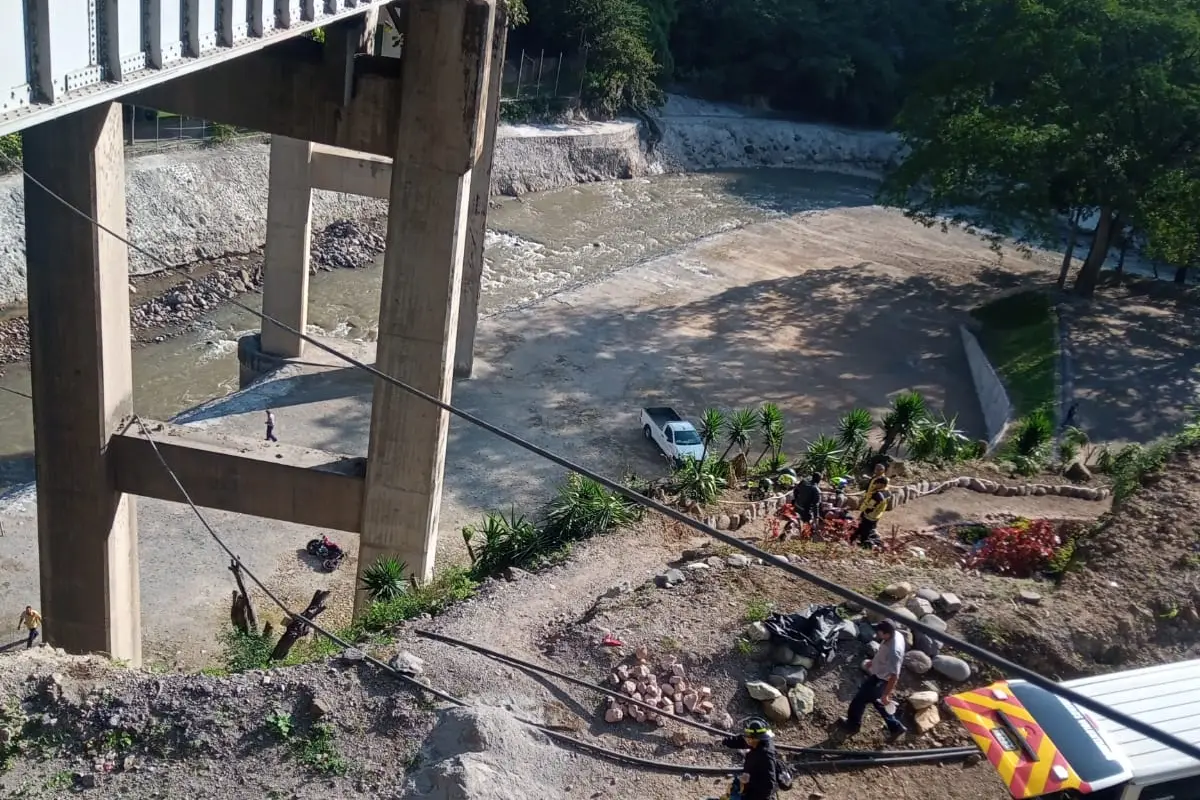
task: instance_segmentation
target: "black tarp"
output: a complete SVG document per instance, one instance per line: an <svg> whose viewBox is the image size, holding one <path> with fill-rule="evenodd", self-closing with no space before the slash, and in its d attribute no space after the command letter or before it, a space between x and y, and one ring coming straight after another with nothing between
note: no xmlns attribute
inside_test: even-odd
<svg viewBox="0 0 1200 800"><path fill-rule="evenodd" d="M785 645L797 655L813 659L814 666L824 665L835 653L839 635L839 629L843 621L839 615L836 606L811 604L805 611L791 614L771 614L764 623L771 635L771 643L778 645Z"/></svg>

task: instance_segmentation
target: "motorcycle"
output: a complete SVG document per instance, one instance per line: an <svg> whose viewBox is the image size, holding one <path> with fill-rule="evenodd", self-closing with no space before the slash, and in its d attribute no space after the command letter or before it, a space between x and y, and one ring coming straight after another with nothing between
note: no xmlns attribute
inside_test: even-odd
<svg viewBox="0 0 1200 800"><path fill-rule="evenodd" d="M311 540L307 544L306 549L309 554L322 560L322 566L325 571L331 572L337 569L346 556L342 548L326 536Z"/></svg>

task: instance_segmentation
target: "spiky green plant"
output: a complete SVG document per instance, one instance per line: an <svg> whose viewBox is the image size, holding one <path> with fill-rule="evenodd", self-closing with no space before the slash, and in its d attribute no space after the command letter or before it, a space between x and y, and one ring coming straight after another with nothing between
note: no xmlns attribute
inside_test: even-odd
<svg viewBox="0 0 1200 800"><path fill-rule="evenodd" d="M393 556L380 557L363 571L361 588L365 591L372 602L391 602L405 594L408 588L405 577L408 570L407 564Z"/></svg>
<svg viewBox="0 0 1200 800"><path fill-rule="evenodd" d="M1012 451L1017 455L1035 459L1044 460L1047 454L1047 449L1054 437L1054 426L1048 414L1039 410L1028 415L1020 420L1011 442Z"/></svg>
<svg viewBox="0 0 1200 800"><path fill-rule="evenodd" d="M546 528L555 541L565 542L586 538L608 532L614 528L629 524L640 518L642 508L622 496L609 490L592 480L572 473L560 487L546 514Z"/></svg>
<svg viewBox="0 0 1200 800"><path fill-rule="evenodd" d="M709 408L703 412L698 422L697 431L701 439L703 447L701 461L707 460L709 451L719 438L725 426L725 414L717 408Z"/></svg>
<svg viewBox="0 0 1200 800"><path fill-rule="evenodd" d="M820 473L827 476L832 470L842 474L845 470L843 462L845 451L841 444L838 440L822 434L809 444L801 461L802 470L804 474Z"/></svg>
<svg viewBox="0 0 1200 800"><path fill-rule="evenodd" d="M724 431L727 447L720 459L726 461L730 453L736 446L744 456L750 444L751 437L757 425L758 419L758 413L752 408L745 408L734 411L726 417Z"/></svg>
<svg viewBox="0 0 1200 800"><path fill-rule="evenodd" d="M773 403L764 403L758 412L758 429L760 438L763 444L763 449L755 463L760 463L769 452L773 458L778 456L783 446L785 427L783 415L778 406Z"/></svg>
<svg viewBox="0 0 1200 800"><path fill-rule="evenodd" d="M880 424L884 437L880 453L886 453L899 446L914 435L920 423L927 418L928 414L923 396L916 391L905 391L893 398L890 409L884 416Z"/></svg>
<svg viewBox="0 0 1200 800"><path fill-rule="evenodd" d="M837 438L846 453L845 462L856 467L866 454L867 450L868 437L874 424L871 414L866 409L856 408L851 410L841 417L838 422L838 433Z"/></svg>
<svg viewBox="0 0 1200 800"><path fill-rule="evenodd" d="M687 457L672 474L675 488L682 498L692 500L702 504L707 504L715 501L726 485L726 479L717 472L714 461L701 461Z"/></svg>

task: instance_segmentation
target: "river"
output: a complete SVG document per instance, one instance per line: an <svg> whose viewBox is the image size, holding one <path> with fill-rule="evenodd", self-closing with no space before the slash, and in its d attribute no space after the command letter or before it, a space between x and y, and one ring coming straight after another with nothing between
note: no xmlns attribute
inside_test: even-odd
<svg viewBox="0 0 1200 800"><path fill-rule="evenodd" d="M503 198L491 209L480 314L488 316L533 303L571 286L589 282L712 235L783 215L871 201L875 185L871 180L833 174L780 168L669 175L623 181L579 185L518 198ZM163 343L134 349L135 410L149 418L164 419L237 389L236 340L259 327L256 317L227 305L196 321L189 332ZM371 339L378 316L381 270L378 262L367 269L320 272L311 278L309 322L312 331L354 339ZM12 364L0 382L0 414L0 486L32 480L33 429L30 401L13 392L30 392L29 367ZM257 307L262 296L250 293L241 300Z"/></svg>

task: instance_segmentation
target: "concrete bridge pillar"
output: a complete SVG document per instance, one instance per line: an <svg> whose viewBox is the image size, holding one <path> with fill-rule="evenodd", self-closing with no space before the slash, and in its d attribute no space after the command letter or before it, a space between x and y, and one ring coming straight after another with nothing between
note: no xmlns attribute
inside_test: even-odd
<svg viewBox="0 0 1200 800"><path fill-rule="evenodd" d="M305 331L307 319L311 233L312 143L273 134L271 141L266 240L263 281L263 313L301 332ZM304 343L301 337L265 320L261 332L261 350L268 354L285 358L297 358L303 355Z"/></svg>
<svg viewBox="0 0 1200 800"><path fill-rule="evenodd" d="M35 437L41 604L47 642L75 653L99 652L140 665L141 647L135 500L118 490L108 454L109 438L132 413L132 387L127 246L72 211L27 178L24 186L33 405ZM121 105L105 104L68 115L23 131L23 155L26 172L71 204L121 236L127 231Z"/></svg>
<svg viewBox="0 0 1200 800"><path fill-rule="evenodd" d="M383 272L377 358L377 368L443 401L450 401L457 334L463 262L473 169L480 159L485 96L490 77L495 0L412 0L407 4L408 26L400 91L400 112L392 168L387 244ZM374 391L359 565L359 573L381 556L394 556L406 562L411 572L425 580L433 576L448 424L448 414L388 383L377 381ZM355 608L362 608L364 596L358 593Z"/></svg>

